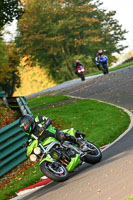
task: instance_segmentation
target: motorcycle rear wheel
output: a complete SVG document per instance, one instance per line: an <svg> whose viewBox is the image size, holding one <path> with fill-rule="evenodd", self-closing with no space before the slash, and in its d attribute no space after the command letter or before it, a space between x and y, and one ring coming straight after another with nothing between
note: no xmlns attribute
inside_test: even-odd
<svg viewBox="0 0 133 200"><path fill-rule="evenodd" d="M102 154L101 151L97 146L90 142L86 141L87 145L90 150L89 150L87 155L84 156L84 161L87 163L91 164L95 164L99 162L102 158Z"/></svg>
<svg viewBox="0 0 133 200"><path fill-rule="evenodd" d="M41 163L40 166L42 173L48 177L49 178L53 180L58 182L62 182L68 179L68 172L66 168L61 164L60 165L60 162L58 167L54 166L52 162L45 161Z"/></svg>

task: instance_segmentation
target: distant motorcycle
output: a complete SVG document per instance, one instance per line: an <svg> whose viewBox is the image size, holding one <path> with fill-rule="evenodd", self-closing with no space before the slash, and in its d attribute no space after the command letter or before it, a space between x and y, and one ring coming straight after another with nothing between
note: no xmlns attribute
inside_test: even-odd
<svg viewBox="0 0 133 200"><path fill-rule="evenodd" d="M108 63L107 65L108 61L108 60L107 56L102 55L97 57L96 57L95 61L96 59L96 64L100 71L101 69L104 75L105 74L109 73L108 68Z"/></svg>
<svg viewBox="0 0 133 200"><path fill-rule="evenodd" d="M84 162L92 164L96 164L97 163L101 160L102 156L102 154L100 150L97 146L90 142L85 140L85 149L84 151L79 147L77 145L67 141L65 141L61 143L56 139L52 137L49 137L45 139L45 140L41 142L32 134L33 141L28 145L27 150L27 156L30 156L30 160L33 161L40 160L40 166L42 173L52 180L59 182L66 181L64 180L68 179L69 172L74 171L75 168L80 165ZM73 133L73 128L68 130L63 130L68 133L72 135ZM84 138L84 134L80 134L76 137L82 139Z"/></svg>
<svg viewBox="0 0 133 200"><path fill-rule="evenodd" d="M77 68L77 73L78 77L80 77L83 82L85 79L85 70L84 66L80 66L78 67Z"/></svg>

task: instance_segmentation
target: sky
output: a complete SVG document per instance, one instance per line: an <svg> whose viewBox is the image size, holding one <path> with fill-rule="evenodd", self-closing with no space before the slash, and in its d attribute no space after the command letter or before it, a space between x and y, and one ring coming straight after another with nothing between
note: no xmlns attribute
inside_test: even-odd
<svg viewBox="0 0 133 200"><path fill-rule="evenodd" d="M115 10L116 12L115 19L117 19L122 26L122 27L128 31L130 31L124 36L126 37L126 41L123 41L123 43L121 43L130 47L128 48L133 50L133 0L101 0L101 2L103 2L102 8L106 9L107 11L111 10L109 11ZM12 27L8 28L13 34L14 35L16 28L16 24L15 21ZM6 37L7 41L13 36L8 36Z"/></svg>
<svg viewBox="0 0 133 200"><path fill-rule="evenodd" d="M101 0L101 2L103 2L102 8L107 9L105 10L110 11L115 10L116 12L115 19L117 19L122 26L122 28L128 30L126 31L130 31L126 34L125 33L126 41L123 42L123 44L129 46L129 48L133 50L133 0Z"/></svg>

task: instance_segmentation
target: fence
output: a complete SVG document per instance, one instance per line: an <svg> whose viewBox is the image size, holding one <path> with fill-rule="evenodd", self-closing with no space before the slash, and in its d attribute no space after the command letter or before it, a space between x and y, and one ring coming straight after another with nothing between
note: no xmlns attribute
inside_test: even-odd
<svg viewBox="0 0 133 200"><path fill-rule="evenodd" d="M26 141L26 137L24 132L23 134L19 126L19 120L18 120L8 125L0 130L0 176L4 175L6 173L13 168L18 165L18 164L26 159L26 149L24 148L22 148L22 144Z"/></svg>
<svg viewBox="0 0 133 200"><path fill-rule="evenodd" d="M29 114L32 116L33 115L28 106L27 101L26 103L26 98L24 97L17 97L16 100L19 106L20 110L22 114L22 115Z"/></svg>
<svg viewBox="0 0 133 200"><path fill-rule="evenodd" d="M0 129L0 177L4 175L4 174L8 172L13 168L26 159L26 148L22 147L22 144L26 142L26 137L24 131L23 133L19 126L19 119L12 123ZM29 108L26 102L26 98L24 97L17 97L16 100L20 109L21 115L28 114L30 114L32 117L32 113ZM7 99L8 101L8 98Z"/></svg>

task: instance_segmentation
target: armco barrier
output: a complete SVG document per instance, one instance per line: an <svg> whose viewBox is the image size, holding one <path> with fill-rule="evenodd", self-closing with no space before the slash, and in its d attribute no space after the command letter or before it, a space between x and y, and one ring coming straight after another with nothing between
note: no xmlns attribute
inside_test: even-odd
<svg viewBox="0 0 133 200"><path fill-rule="evenodd" d="M19 119L12 123L0 129L0 177L2 176L18 165L20 163L26 159L26 148L22 147L22 143L23 145L26 141L26 137L24 131L23 133L19 125ZM26 102L26 98L24 97L17 97L16 99L17 103L19 106L20 112L22 115L26 114L33 115L28 106ZM10 107L10 104L9 105Z"/></svg>
<svg viewBox="0 0 133 200"><path fill-rule="evenodd" d="M16 100L19 106L20 110L22 114L22 115L29 114L32 116L33 115L28 106L27 105L26 98L24 97L17 97Z"/></svg>
<svg viewBox="0 0 133 200"><path fill-rule="evenodd" d="M26 159L26 148L24 148L23 149L22 144L26 142L26 137L24 132L22 132L19 126L19 120L16 121L10 124L5 127L3 127L0 131L0 176L4 175L6 173L13 168L18 165L18 164Z"/></svg>

